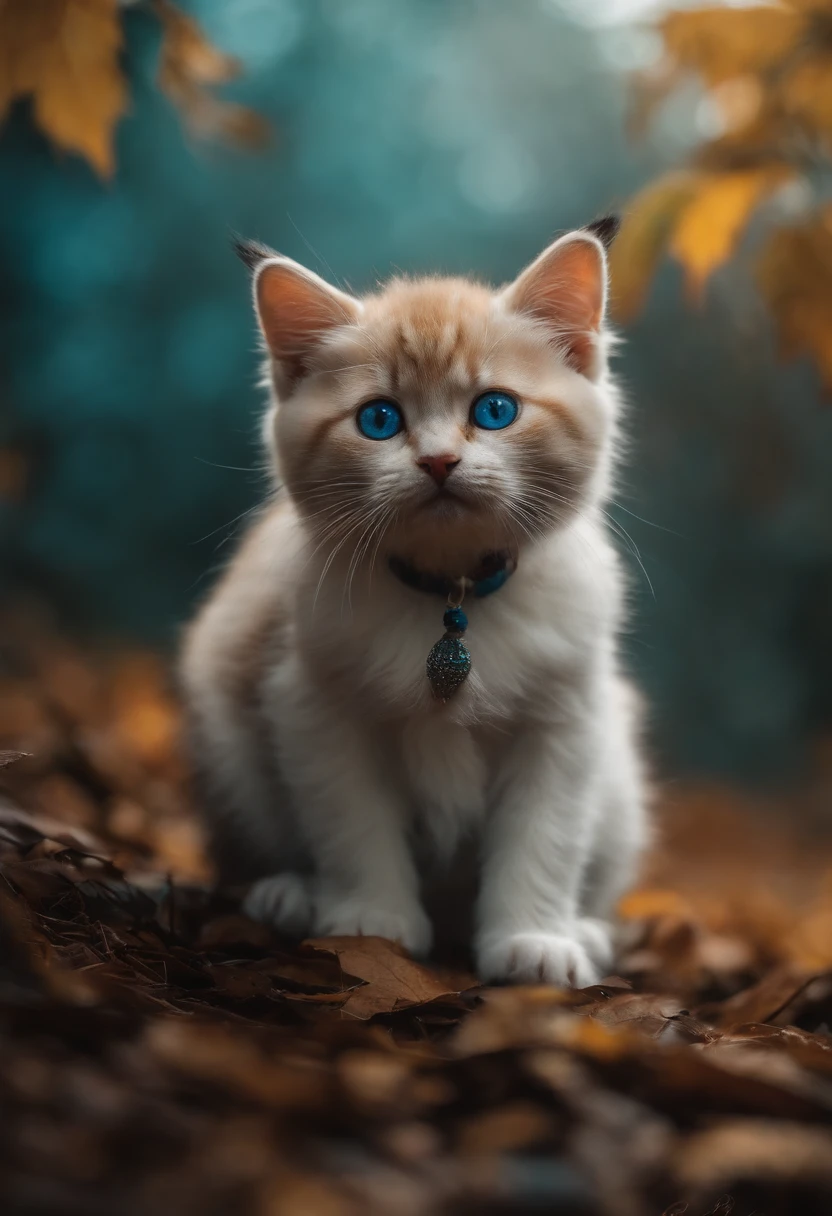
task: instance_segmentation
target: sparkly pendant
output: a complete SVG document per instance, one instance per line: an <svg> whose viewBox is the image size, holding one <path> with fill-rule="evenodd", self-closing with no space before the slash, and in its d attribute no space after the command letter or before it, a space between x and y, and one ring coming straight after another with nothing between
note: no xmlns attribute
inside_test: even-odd
<svg viewBox="0 0 832 1216"><path fill-rule="evenodd" d="M426 671L433 695L436 699L446 702L452 698L468 677L471 667L471 655L462 638L468 623L467 618L460 605L465 589L461 586L458 603L450 599L443 618L446 634L431 648L426 663Z"/></svg>

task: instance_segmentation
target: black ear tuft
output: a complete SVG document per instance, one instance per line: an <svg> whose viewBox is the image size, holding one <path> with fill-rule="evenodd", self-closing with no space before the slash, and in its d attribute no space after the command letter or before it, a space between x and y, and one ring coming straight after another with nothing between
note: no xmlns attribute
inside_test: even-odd
<svg viewBox="0 0 832 1216"><path fill-rule="evenodd" d="M606 250L610 248L621 226L620 216L613 214L609 214L593 221L586 226L586 230L590 232L600 240Z"/></svg>
<svg viewBox="0 0 832 1216"><path fill-rule="evenodd" d="M242 262L252 271L257 269L261 262L276 255L273 250L259 242L242 238L235 235L232 239L232 244L235 252Z"/></svg>

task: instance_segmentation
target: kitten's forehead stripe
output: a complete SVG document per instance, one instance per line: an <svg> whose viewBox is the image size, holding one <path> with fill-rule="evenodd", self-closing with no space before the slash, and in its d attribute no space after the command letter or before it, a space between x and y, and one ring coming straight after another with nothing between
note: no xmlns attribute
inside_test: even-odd
<svg viewBox="0 0 832 1216"><path fill-rule="evenodd" d="M488 334L493 302L488 292L474 284L451 280L396 281L382 294L368 301L365 319L368 340L376 353L375 357L388 376L393 394L424 393L426 389L439 387L447 391L470 392L480 382L485 370L484 363L489 351Z"/></svg>

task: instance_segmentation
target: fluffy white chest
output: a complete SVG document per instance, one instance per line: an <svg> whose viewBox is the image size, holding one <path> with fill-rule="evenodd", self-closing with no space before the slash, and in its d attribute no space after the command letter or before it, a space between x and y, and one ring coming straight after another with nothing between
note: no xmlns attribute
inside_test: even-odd
<svg viewBox="0 0 832 1216"><path fill-rule="evenodd" d="M460 836L481 821L487 809L486 795L488 771L485 757L471 728L451 720L441 711L413 715L405 722L401 734L402 771L409 803L416 822L426 828L440 854L446 856L451 853Z"/></svg>
<svg viewBox="0 0 832 1216"><path fill-rule="evenodd" d="M568 582L563 589L541 588L518 574L502 590L484 600L464 602L470 625L463 638L473 659L469 678L446 706L440 708L433 700L426 672L427 655L443 633L443 604L440 598L421 594L395 585L386 587L384 593L356 600L348 617L319 618L310 640L324 667L354 694L359 694L368 711L383 720L409 720L415 732L449 730L453 726L494 726L502 730L538 707L548 690L558 683L559 675L582 663L599 636L598 622Z"/></svg>
<svg viewBox="0 0 832 1216"><path fill-rule="evenodd" d="M462 833L479 822L488 811L490 795L500 780L500 766L514 739L535 719L554 723L577 671L588 662L607 632L599 605L610 599L601 595L604 580L583 560L574 563L562 546L558 553L541 553L535 562L529 561L497 592L482 600L467 598L463 606L470 622L464 639L473 660L466 682L446 705L434 701L426 672L427 655L443 633L443 599L406 588L391 578L378 578L374 587L357 586L348 611L322 603L310 617L301 645L314 651L322 687L339 688L352 718L392 734L393 755L387 757L413 815L423 821L441 851L450 851Z"/></svg>

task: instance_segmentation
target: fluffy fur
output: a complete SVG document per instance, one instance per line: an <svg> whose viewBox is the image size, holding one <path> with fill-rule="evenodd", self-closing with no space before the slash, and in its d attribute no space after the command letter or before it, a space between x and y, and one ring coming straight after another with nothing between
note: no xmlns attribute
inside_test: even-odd
<svg viewBox="0 0 832 1216"><path fill-rule="evenodd" d="M483 980L590 984L610 965L612 908L633 874L646 831L633 695L619 673L616 638L622 623L622 577L602 516L616 450L617 393L608 373L604 323L608 226L561 237L509 286L497 292L463 279L396 280L359 302L301 267L260 247L246 246L273 391L264 433L280 488L256 521L187 635L182 664L195 761L218 860L226 874L260 876L247 897L249 913L292 933L380 934L424 956L435 930L460 929L468 911L449 902L446 889L463 892L460 863L472 870L473 950ZM517 571L500 591L482 601L466 601L473 668L468 681L449 704L433 701L424 671L427 652L441 634L442 601L401 585L386 564L394 554L420 569L457 577L475 569L484 552L502 549L517 555ZM387 442L365 439L355 423L359 406L376 397L398 402L407 428ZM487 389L504 389L520 401L520 415L505 431L480 430L471 423L471 403ZM441 489L419 462L438 454L458 461ZM437 924L424 909L434 882L445 877Z"/></svg>

